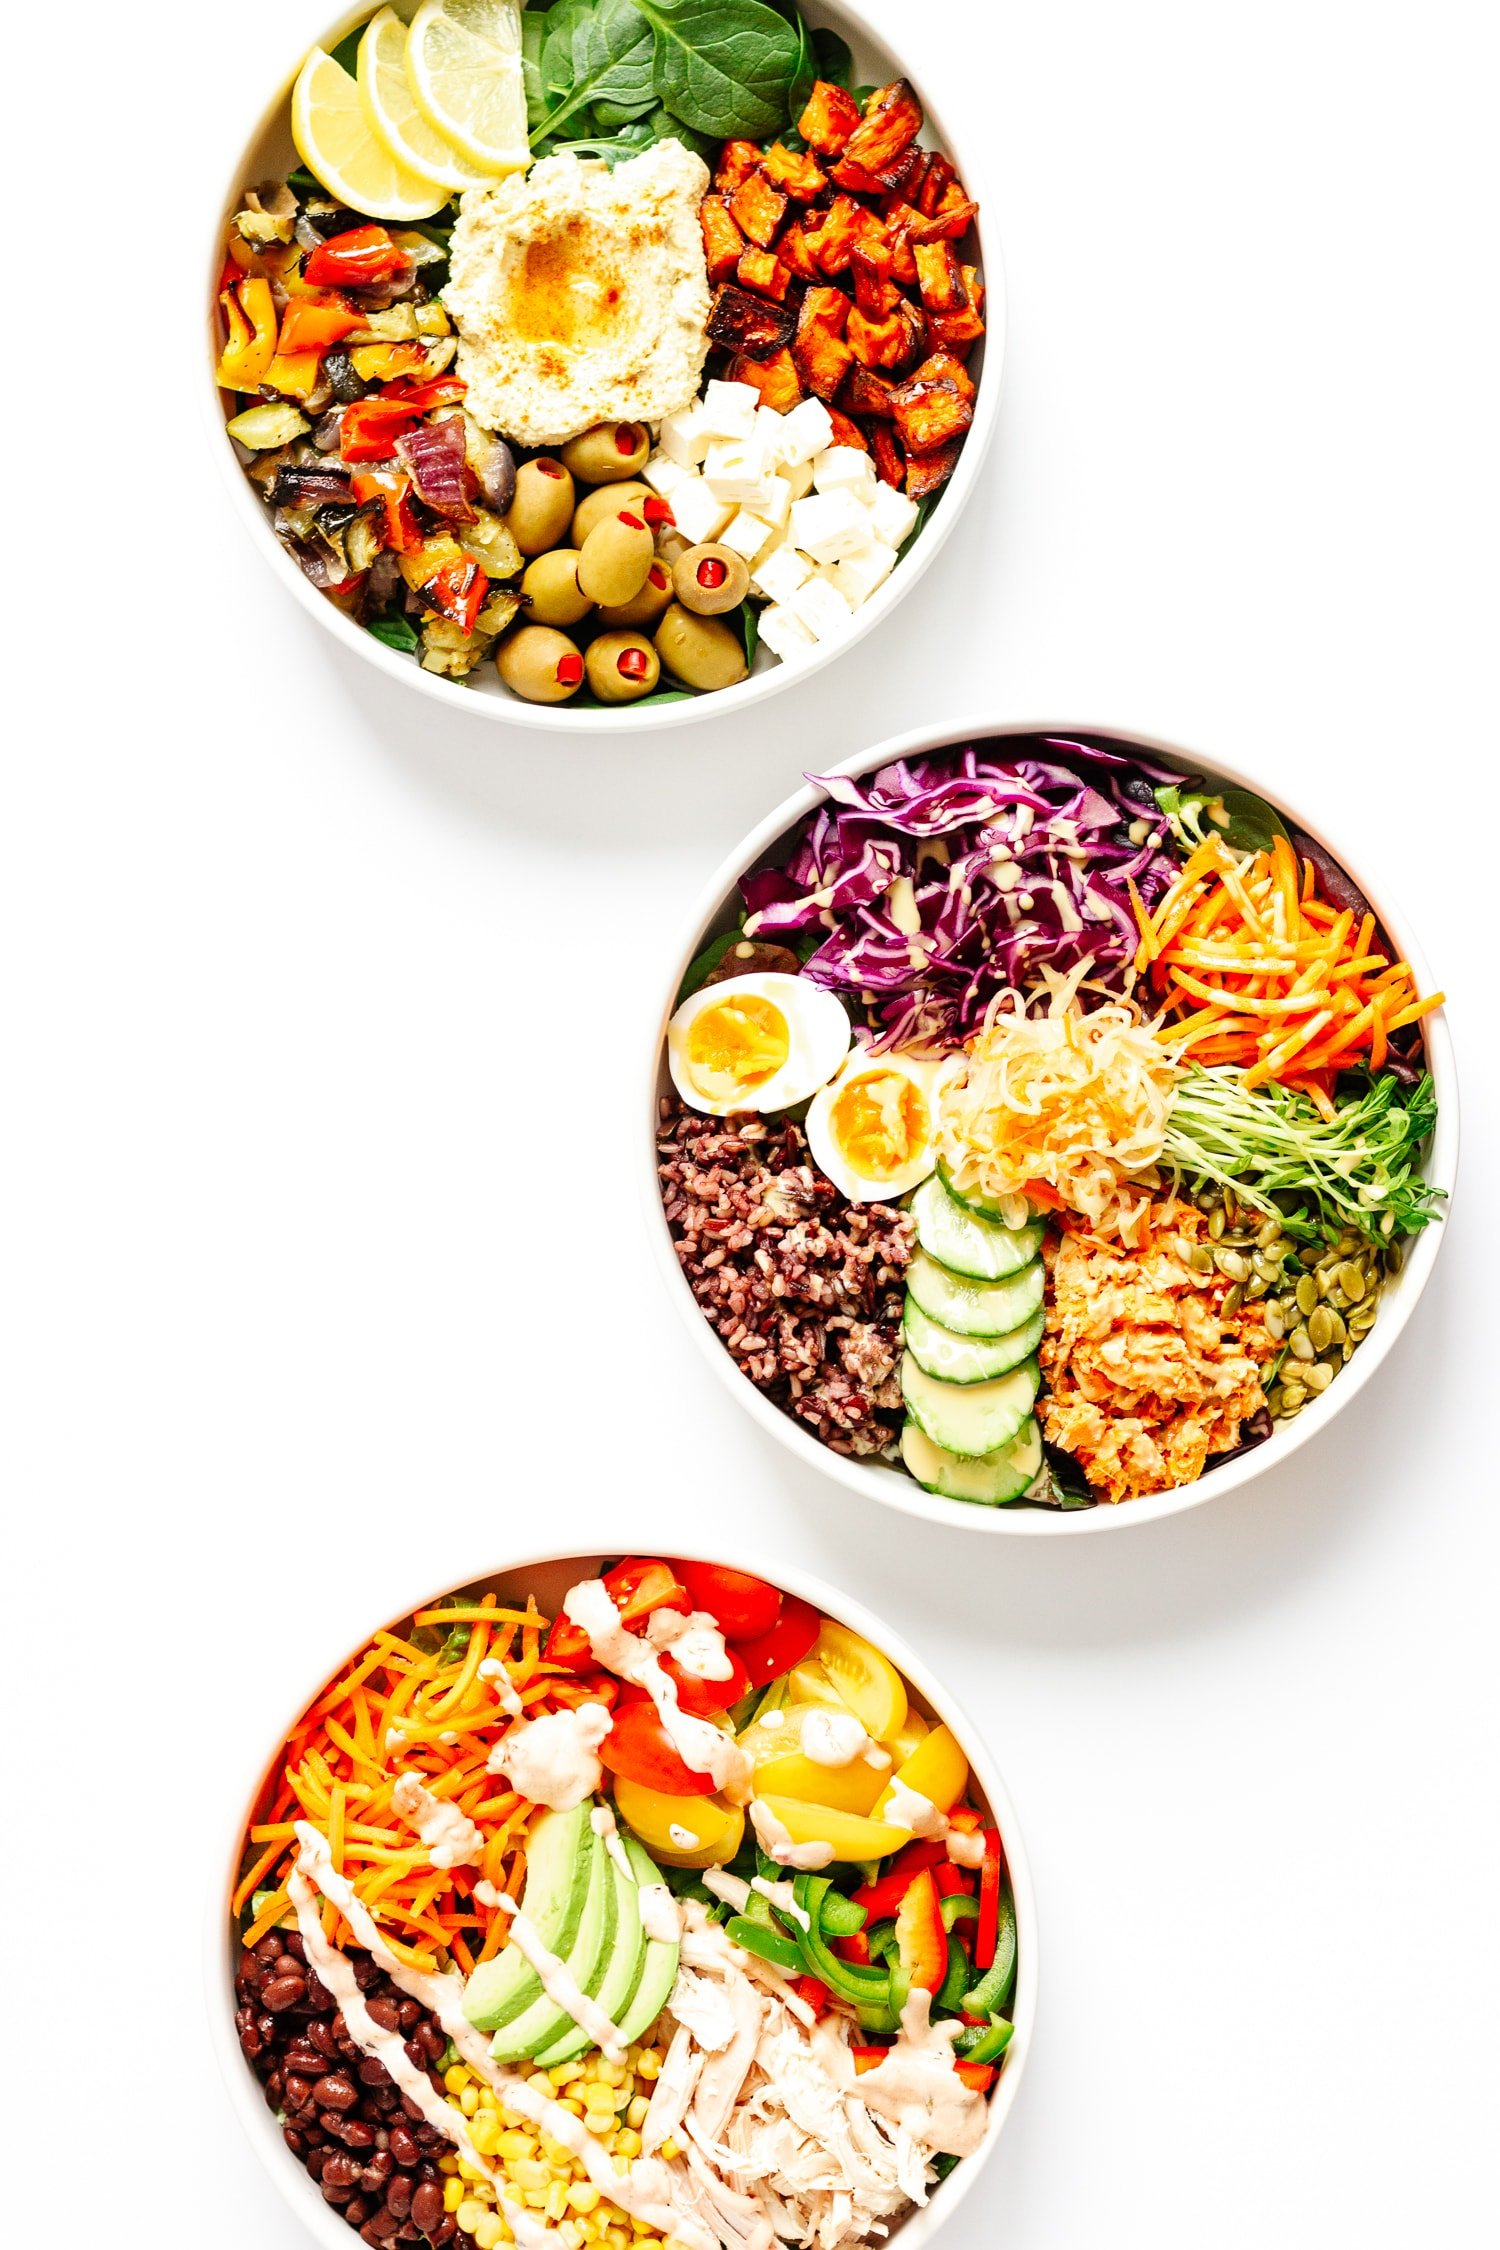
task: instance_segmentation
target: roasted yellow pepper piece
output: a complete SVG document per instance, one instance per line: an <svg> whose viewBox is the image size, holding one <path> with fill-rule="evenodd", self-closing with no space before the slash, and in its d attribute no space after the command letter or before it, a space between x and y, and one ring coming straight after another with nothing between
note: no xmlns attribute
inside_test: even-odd
<svg viewBox="0 0 1500 2250"><path fill-rule="evenodd" d="M236 391L252 391L264 381L277 352L277 318L270 285L264 278L246 276L219 297L228 337L215 372L219 387Z"/></svg>

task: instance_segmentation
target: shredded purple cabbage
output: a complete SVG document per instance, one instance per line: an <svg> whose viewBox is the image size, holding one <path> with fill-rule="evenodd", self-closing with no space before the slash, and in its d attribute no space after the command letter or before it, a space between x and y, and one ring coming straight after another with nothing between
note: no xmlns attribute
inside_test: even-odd
<svg viewBox="0 0 1500 2250"><path fill-rule="evenodd" d="M1164 847L1170 830L1151 793L1148 768L1081 742L1039 741L1036 748L1062 756L987 757L982 747L887 766L864 780L810 776L833 800L809 820L786 866L754 872L742 881L748 935L765 938L824 927L829 932L803 973L825 987L867 996L879 1048L929 1041L954 1046L973 1034L998 991L1036 986L1044 969L1065 976L1088 958L1091 978L1118 989L1136 950L1138 933L1127 886L1132 881L1149 910L1173 882L1179 864ZM905 877L911 894L891 887Z"/></svg>

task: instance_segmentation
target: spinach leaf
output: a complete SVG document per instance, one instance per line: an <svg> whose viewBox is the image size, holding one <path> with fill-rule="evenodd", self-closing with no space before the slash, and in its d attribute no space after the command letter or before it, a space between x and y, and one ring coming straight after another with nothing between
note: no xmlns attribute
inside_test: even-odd
<svg viewBox="0 0 1500 2250"><path fill-rule="evenodd" d="M331 50L332 59L352 76L357 76L357 61L358 51L366 25L362 22Z"/></svg>
<svg viewBox="0 0 1500 2250"><path fill-rule="evenodd" d="M677 997L676 1005L680 1006L685 999L702 987L713 970L717 968L730 947L740 939L742 932L738 925L715 937L693 960L685 972Z"/></svg>
<svg viewBox="0 0 1500 2250"><path fill-rule="evenodd" d="M925 496L918 504L917 519L912 529L898 551L898 563L903 561L921 534L939 497L935 492Z"/></svg>
<svg viewBox="0 0 1500 2250"><path fill-rule="evenodd" d="M849 46L837 33L824 27L812 32L812 46L817 65L817 74L822 80L848 91L850 87L853 74L853 58Z"/></svg>
<svg viewBox="0 0 1500 2250"><path fill-rule="evenodd" d="M761 0L639 0L639 10L656 33L655 84L664 105L693 130L721 138L772 134L787 119L789 95L801 47L801 33Z"/></svg>
<svg viewBox="0 0 1500 2250"><path fill-rule="evenodd" d="M753 667L759 640L758 613L754 604L747 598L741 604L738 620L747 666Z"/></svg>
<svg viewBox="0 0 1500 2250"><path fill-rule="evenodd" d="M812 37L806 24L799 15L795 19L795 27L798 33L799 47L788 97L788 113L792 121L799 120L820 74Z"/></svg>
<svg viewBox="0 0 1500 2250"><path fill-rule="evenodd" d="M1201 776L1189 776L1177 785L1159 787L1153 792L1181 847L1189 853L1205 840L1207 834L1216 830L1238 851L1257 852L1271 849L1277 836L1287 835L1285 824L1275 809L1254 793L1237 788L1217 789Z"/></svg>
<svg viewBox="0 0 1500 2250"><path fill-rule="evenodd" d="M367 622L365 629L384 644L403 653L415 653L421 646L420 636L409 620L403 616L395 615L373 619Z"/></svg>
<svg viewBox="0 0 1500 2250"><path fill-rule="evenodd" d="M549 14L539 64L542 96L549 106L538 127L540 137L552 138L566 122L583 120L590 110L597 113L589 122L611 129L653 107L657 98L654 80L656 45L651 27L631 0L562 0Z"/></svg>

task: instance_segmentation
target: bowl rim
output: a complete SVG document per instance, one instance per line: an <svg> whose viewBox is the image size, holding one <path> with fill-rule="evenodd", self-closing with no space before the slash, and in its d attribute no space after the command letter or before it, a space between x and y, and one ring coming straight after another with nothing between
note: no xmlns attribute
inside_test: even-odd
<svg viewBox="0 0 1500 2250"><path fill-rule="evenodd" d="M675 1559L717 1563L763 1576L874 1643L957 1737L1002 1838L1016 1917L1017 1973L1013 2012L1015 2028L1004 2069L990 2098L984 2139L972 2156L960 2162L931 2203L910 2213L897 2232L917 2250L968 2196L991 2155L1013 2107L1034 2037L1039 1974L1036 1900L1030 1866L1012 1799L983 1737L963 1707L904 1641L864 1604L798 1567L773 1564L742 1548L715 1543L712 1548L669 1546ZM202 1967L212 2046L230 2103L258 2156L287 2203L329 2250L348 2250L352 2233L283 2145L279 2129L235 2036L233 1976L237 1950L225 1908L238 1875L246 1822L291 1726L349 1656L347 1652L322 1665L288 1713L250 1793L240 1799L224 1858L218 1859L204 1914ZM610 1550L564 1548L523 1553L444 1584L411 1607L427 1606L458 1588L513 1578L548 1566L596 1568Z"/></svg>
<svg viewBox="0 0 1500 2250"><path fill-rule="evenodd" d="M825 791L805 781L732 849L699 893L677 949L646 1071L648 1123L638 1177L653 1256L674 1303L718 1377L766 1432L804 1464L856 1494L922 1520L988 1536L1080 1536L1153 1523L1205 1505L1278 1466L1328 1427L1376 1375L1407 1324L1429 1280L1451 1220L1459 1147L1459 1088L1450 1029L1441 1006L1424 1019L1425 1043L1439 1106L1427 1177L1447 1197L1442 1218L1413 1237L1384 1313L1320 1407L1279 1426L1269 1440L1182 1487L1121 1503L1066 1510L974 1506L928 1494L900 1470L836 1454L771 1402L741 1371L699 1309L678 1261L663 1210L656 1171L656 1132L663 1039L682 976L702 945L704 933L744 874L799 821L828 801ZM1015 720L987 716L910 729L830 766L831 774L863 776L892 761L1012 736L1093 737L1172 762L1258 794L1326 847L1362 890L1426 991L1437 989L1421 949L1388 887L1372 884L1319 824L1254 776L1217 758L1203 757L1168 738L1115 724Z"/></svg>
<svg viewBox="0 0 1500 2250"><path fill-rule="evenodd" d="M256 549L306 612L345 647L385 674L450 709L468 710L493 723L581 737L655 733L735 716L814 677L848 653L886 618L933 563L974 494L998 426L1006 354L1007 294L1002 244L996 222L983 219L980 241L988 323L974 416L952 476L915 545L839 639L822 644L796 664L777 663L733 686L680 703L596 709L528 704L516 696L479 693L430 672L354 623L313 587L279 545L265 508L226 437L223 395L213 379L219 349L214 330L217 277L223 265L223 232L253 167L253 153L275 126L288 101L300 59L253 114L257 121L238 139L236 159L212 208L202 267L206 308L204 379L197 389L205 429L236 515ZM993 180L981 144L963 145L950 132L940 99L929 102L925 80L919 78L924 111L986 214L994 208ZM804 0L810 19L871 42L901 61L886 35L850 0ZM371 0L357 0L307 41L330 49L372 13Z"/></svg>

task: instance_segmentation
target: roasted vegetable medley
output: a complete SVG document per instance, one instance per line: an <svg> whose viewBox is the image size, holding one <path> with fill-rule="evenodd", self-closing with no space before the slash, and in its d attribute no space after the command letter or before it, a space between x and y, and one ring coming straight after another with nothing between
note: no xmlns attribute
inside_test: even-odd
<svg viewBox="0 0 1500 2250"><path fill-rule="evenodd" d="M1421 1026L1442 995L1423 996L1347 873L1263 801L1091 739L1008 737L821 784L829 801L742 880L739 915L692 964L668 1027L658 1149L664 1212L691 1292L750 1381L837 1452L897 1462L927 1490L954 1501L1070 1507L1126 1500L1190 1483L1323 1395L1369 1333L1406 1239L1439 1215L1422 1163L1437 1116Z"/></svg>

